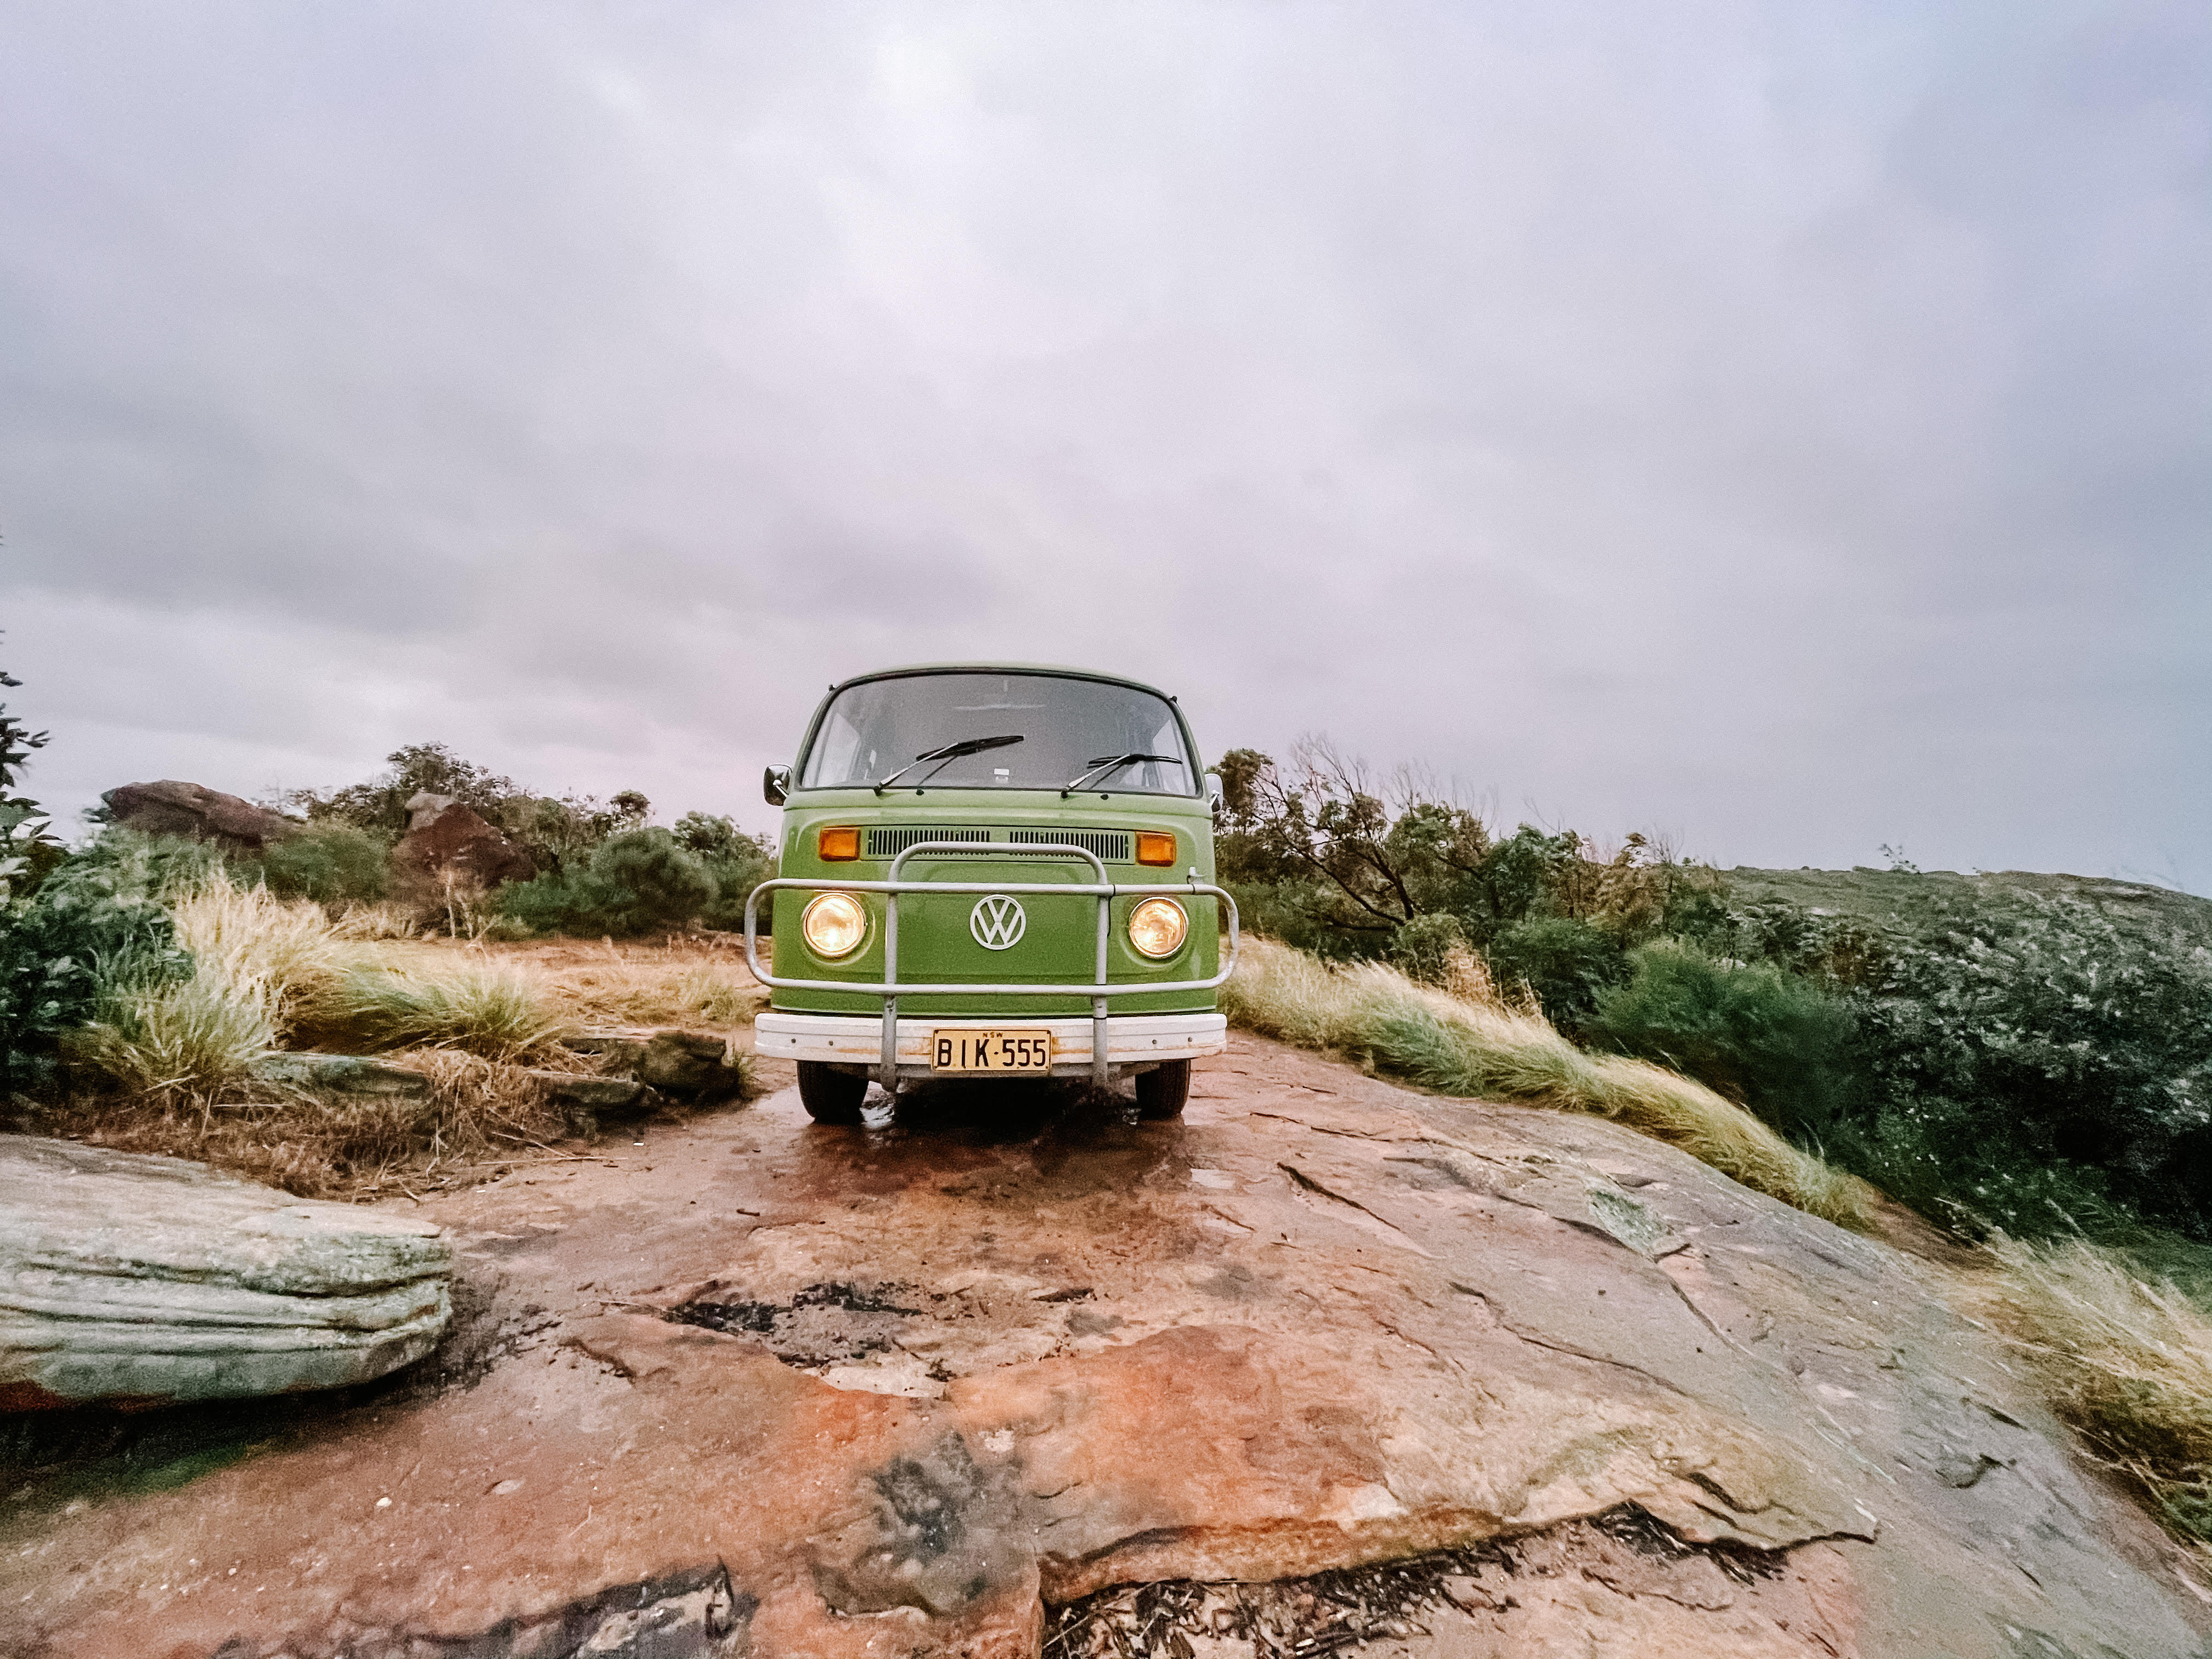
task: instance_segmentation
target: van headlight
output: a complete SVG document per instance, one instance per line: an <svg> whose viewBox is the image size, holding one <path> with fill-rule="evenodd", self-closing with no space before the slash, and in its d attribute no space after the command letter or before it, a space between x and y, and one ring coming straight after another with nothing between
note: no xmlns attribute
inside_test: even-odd
<svg viewBox="0 0 2212 1659"><path fill-rule="evenodd" d="M867 934L867 916L861 901L849 893L832 892L818 895L803 911L801 930L807 945L819 957L833 959L847 956L860 946Z"/></svg>
<svg viewBox="0 0 2212 1659"><path fill-rule="evenodd" d="M1140 955L1157 959L1170 956L1181 947L1188 932L1188 916L1181 906L1173 900L1161 896L1145 899L1132 910L1127 925L1131 945Z"/></svg>

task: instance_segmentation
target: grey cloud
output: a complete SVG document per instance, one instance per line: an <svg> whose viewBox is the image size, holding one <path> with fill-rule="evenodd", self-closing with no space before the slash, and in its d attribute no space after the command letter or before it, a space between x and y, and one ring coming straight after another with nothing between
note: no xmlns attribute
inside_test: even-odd
<svg viewBox="0 0 2212 1659"><path fill-rule="evenodd" d="M2179 3L1966 10L1778 4L1667 12L1626 5L668 6L647 12L485 3L470 7L11 9L0 31L0 501L9 653L55 742L37 779L64 796L185 766L357 773L395 743L436 735L545 784L739 803L830 679L887 661L994 655L1106 663L1178 690L1207 744L1280 747L1307 729L1604 833L1655 823L1721 860L1855 862L1900 839L1924 862L2148 870L2212 887L2209 526L2212 526L2212 27Z"/></svg>

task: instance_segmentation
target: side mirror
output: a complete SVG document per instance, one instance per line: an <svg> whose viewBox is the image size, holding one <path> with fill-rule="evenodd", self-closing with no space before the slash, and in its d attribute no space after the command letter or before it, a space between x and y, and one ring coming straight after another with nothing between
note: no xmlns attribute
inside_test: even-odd
<svg viewBox="0 0 2212 1659"><path fill-rule="evenodd" d="M1226 803L1221 778L1218 772L1210 769L1204 774L1204 782L1211 813L1218 819L1220 816Z"/></svg>
<svg viewBox="0 0 2212 1659"><path fill-rule="evenodd" d="M763 795L768 805L780 806L787 801L792 780L792 771L788 766L771 765L765 769L763 775Z"/></svg>

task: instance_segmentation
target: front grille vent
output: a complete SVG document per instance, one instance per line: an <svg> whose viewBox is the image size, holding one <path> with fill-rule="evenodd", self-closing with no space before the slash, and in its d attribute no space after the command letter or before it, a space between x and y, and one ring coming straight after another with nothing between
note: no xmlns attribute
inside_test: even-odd
<svg viewBox="0 0 2212 1659"><path fill-rule="evenodd" d="M1033 845L1061 844L1080 847L1105 861L1130 862L1133 856L1132 833L1125 831L1073 830L1012 830L1006 834L1009 843Z"/></svg>
<svg viewBox="0 0 2212 1659"><path fill-rule="evenodd" d="M872 859L891 858L919 843L935 840L988 844L992 833L988 828L928 826L925 827L872 828L866 831L866 853Z"/></svg>

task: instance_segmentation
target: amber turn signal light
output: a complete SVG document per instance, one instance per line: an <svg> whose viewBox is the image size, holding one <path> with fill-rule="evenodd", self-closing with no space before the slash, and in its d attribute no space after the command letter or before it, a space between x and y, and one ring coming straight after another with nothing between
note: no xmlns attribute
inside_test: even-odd
<svg viewBox="0 0 2212 1659"><path fill-rule="evenodd" d="M1139 832L1136 836L1136 860L1139 865L1168 866L1176 862L1176 836L1170 832Z"/></svg>
<svg viewBox="0 0 2212 1659"><path fill-rule="evenodd" d="M818 838L818 854L823 861L842 861L857 860L860 855L860 829L856 826L825 826L820 830Z"/></svg>

